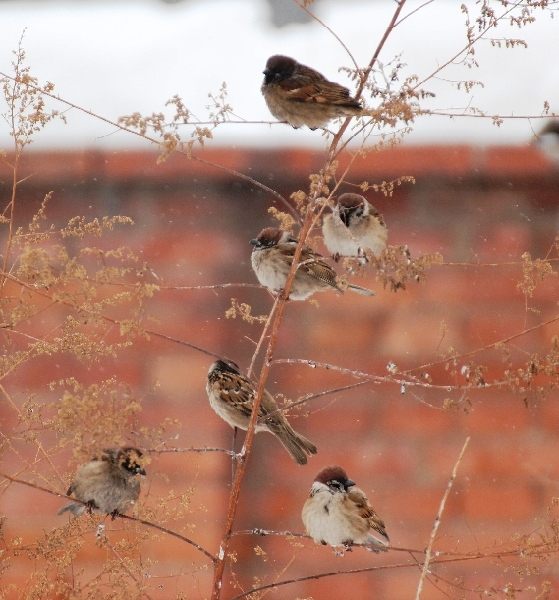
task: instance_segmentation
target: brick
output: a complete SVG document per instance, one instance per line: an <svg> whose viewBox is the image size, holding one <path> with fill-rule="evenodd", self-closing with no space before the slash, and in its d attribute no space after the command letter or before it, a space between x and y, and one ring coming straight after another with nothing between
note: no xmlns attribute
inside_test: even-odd
<svg viewBox="0 0 559 600"><path fill-rule="evenodd" d="M494 484L480 483L473 480L464 497L464 516L472 522L476 521L481 524L485 521L494 520L509 523L521 520L528 520L534 517L540 506L539 496L532 486L526 483L519 482L515 484L494 478Z"/></svg>
<svg viewBox="0 0 559 600"><path fill-rule="evenodd" d="M552 391L544 401L528 396L528 409L519 396L497 388L468 391L470 410L440 411L425 406L424 401L438 406L445 396L460 398L460 393L409 388L403 397L396 385L372 385L315 399L291 418L292 425L316 443L320 452L304 467L296 466L279 443L266 433L256 436L234 528L263 527L301 531L300 511L316 472L326 464L341 463L361 486L384 519L395 546L425 548L453 465L466 435L473 436L444 510L436 548L474 550L510 541L514 535L542 530L559 475L554 462L559 411ZM163 287L256 281L251 271L249 239L272 219L266 213L271 197L221 170L176 156L157 167L154 153L125 153L59 153L30 155L24 171L37 174L19 187L18 222L24 225L48 189L56 189L49 216L60 224L73 215L129 214L137 223L84 243L105 249L128 244L156 272ZM428 269L425 282L395 294L381 288L370 268L353 280L378 292L374 299L328 293L315 296L318 304L289 302L278 338L275 357L305 357L385 375L387 361L394 360L402 370L437 360L450 345L464 353L553 317L557 309L556 277L540 283L528 305L542 313L526 312L525 297L516 289L520 267L439 267ZM551 167L531 148L518 148L506 156L502 149L400 147L358 159L350 180L383 180L408 172L418 177L416 186L402 186L390 200L368 191L367 197L385 214L392 244L408 244L413 254L440 250L447 261L516 261L525 249L540 257L547 252L555 235L557 182ZM17 369L1 382L19 405L32 393L45 403L57 397L45 388L50 380L72 375L88 384L115 374L142 400L143 409L126 436L136 441L138 427L159 425L166 418L178 419L182 427L171 427L162 435L168 445L231 447L231 429L210 409L204 388L211 357L153 335L99 364L80 362L66 354L36 359ZM145 303L146 324L152 329L226 355L247 368L261 327L223 317L232 296L251 304L258 315L269 310L273 302L265 291L248 287L206 291L163 289ZM142 493L143 506L158 510L162 497L194 488L189 513L166 523L216 552L222 532L231 481L231 461L225 454L152 454ZM381 556L356 551L339 560L331 551L304 540L302 550L281 538L233 539L239 559L234 568L244 590L258 577L267 581L329 570L406 562L407 555L394 551ZM193 597L207 596L212 574L196 551L176 539L158 533L141 545L142 565L149 565L149 596L166 599L181 591ZM202 157L251 174L287 196L321 166L322 153L282 149L273 151L204 150ZM269 598L346 596L396 599L414 596L419 574L415 567L311 581L269 592ZM63 522L55 513L63 501L13 484L0 494L1 512L7 514L5 538L21 535L30 544ZM303 366L274 364L266 387L293 400L304 394L353 382L351 375ZM26 443L12 407L0 401L1 430L13 436L13 448L4 449L2 469L14 474L38 457L35 445ZM444 578L463 577L468 586L503 586L514 574L493 561L435 567ZM61 306L51 307L36 294L32 299L43 312L18 326L21 332L40 337L54 331L69 310ZM527 361L527 353L547 351L558 326L553 324L513 340L512 359L516 366ZM86 581L98 575L108 555L88 538L72 570ZM19 556L2 578L25 590L31 573L46 564ZM474 357L489 365L488 381L501 376L505 366L498 351L490 350ZM118 521L109 525L112 539L144 533L138 526ZM63 478L73 467L70 447L51 456ZM437 366L428 369L434 382L465 383ZM38 428L37 435L47 449L58 443L55 433ZM544 579L557 579L550 569L525 579L539 588ZM14 349L26 347L23 335L1 333ZM422 594L427 600L441 595L430 583ZM254 555L256 543L268 552L268 563ZM47 468L48 485L64 487ZM18 298L19 287L10 283L4 292ZM79 241L66 241L72 253L79 251ZM126 309L113 308L109 314L122 318ZM99 299L115 291L105 285ZM226 597L234 595L228 582Z"/></svg>

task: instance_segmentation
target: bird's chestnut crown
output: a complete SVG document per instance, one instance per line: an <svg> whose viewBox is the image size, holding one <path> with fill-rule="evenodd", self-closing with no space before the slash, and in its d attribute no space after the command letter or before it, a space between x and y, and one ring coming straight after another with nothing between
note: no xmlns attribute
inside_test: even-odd
<svg viewBox="0 0 559 600"><path fill-rule="evenodd" d="M355 485L355 482L349 479L344 469L337 465L327 467L320 471L315 478L315 480L326 485L333 490L338 491L347 491L349 487Z"/></svg>
<svg viewBox="0 0 559 600"><path fill-rule="evenodd" d="M270 227L263 229L255 239L250 240L250 244L253 245L256 250L269 248L278 244L282 236L282 231L277 228Z"/></svg>

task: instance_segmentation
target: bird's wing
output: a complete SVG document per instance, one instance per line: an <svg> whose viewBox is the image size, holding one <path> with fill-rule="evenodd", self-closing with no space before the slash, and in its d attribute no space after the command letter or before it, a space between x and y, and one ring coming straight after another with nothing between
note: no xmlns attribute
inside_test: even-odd
<svg viewBox="0 0 559 600"><path fill-rule="evenodd" d="M234 408L249 418L251 416L254 396L254 388L252 384L248 379L241 375L224 372L221 375L221 386L219 393L223 401L228 403L232 403Z"/></svg>
<svg viewBox="0 0 559 600"><path fill-rule="evenodd" d="M361 518L367 521L369 527L388 539L384 523L369 503L367 498L362 490L356 487L353 487L348 491L347 496L348 500L353 503L357 512Z"/></svg>
<svg viewBox="0 0 559 600"><path fill-rule="evenodd" d="M283 81L279 84L289 100L308 103L330 104L350 106L358 109L361 105L350 96L349 90L345 87L334 82L330 82L326 80L318 81L303 77L295 76Z"/></svg>
<svg viewBox="0 0 559 600"><path fill-rule="evenodd" d="M328 264L321 259L321 256L313 251L308 247L304 247L301 256L301 261L302 265L300 269L304 270L308 275L329 285L339 290L336 273Z"/></svg>
<svg viewBox="0 0 559 600"><path fill-rule="evenodd" d="M321 255L315 252L308 246L304 246L301 253L299 269L311 277L335 288L340 289L337 281L336 272L326 263L322 259ZM290 243L281 243L276 246L278 250L278 256L286 265L290 267L293 261L296 245L295 241Z"/></svg>

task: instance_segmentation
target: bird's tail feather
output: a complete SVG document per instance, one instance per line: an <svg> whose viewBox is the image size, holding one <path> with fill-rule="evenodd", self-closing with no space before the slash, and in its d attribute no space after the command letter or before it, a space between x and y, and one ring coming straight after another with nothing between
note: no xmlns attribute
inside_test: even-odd
<svg viewBox="0 0 559 600"><path fill-rule="evenodd" d="M364 296L376 296L375 292L366 288L361 287L354 284L348 284L348 289L354 292Z"/></svg>
<svg viewBox="0 0 559 600"><path fill-rule="evenodd" d="M306 464L308 455L315 454L317 453L317 449L315 445L302 435L297 433L288 423L284 423L277 431L272 431L292 457L298 464L302 465Z"/></svg>
<svg viewBox="0 0 559 600"><path fill-rule="evenodd" d="M66 512L71 512L74 516L78 516L82 514L85 510L85 505L77 503L69 503L61 508L56 514L61 515Z"/></svg>

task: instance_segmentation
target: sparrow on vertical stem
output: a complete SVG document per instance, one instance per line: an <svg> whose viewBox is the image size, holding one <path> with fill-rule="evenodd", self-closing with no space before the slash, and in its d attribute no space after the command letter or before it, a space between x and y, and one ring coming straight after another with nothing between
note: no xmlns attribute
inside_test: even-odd
<svg viewBox="0 0 559 600"><path fill-rule="evenodd" d="M262 230L258 236L250 241L253 246L251 258L252 267L260 283L272 292L278 292L284 288L294 257L295 250L298 242L290 233L276 228L270 227ZM342 293L347 289L365 296L373 296L374 292L353 284L346 284L338 278L336 273L322 258L309 247L305 245L302 250L299 266L294 277L288 299L295 300L305 300L316 292L333 290Z"/></svg>
<svg viewBox="0 0 559 600"><path fill-rule="evenodd" d="M360 115L364 112L360 102L351 96L347 88L337 83L329 81L320 72L299 63L291 57L280 55L274 55L269 58L263 72L265 76L261 90L267 105L272 115L281 121L285 121L295 128L306 125L312 130L326 126L329 121L338 117L348 117Z"/></svg>
<svg viewBox="0 0 559 600"><path fill-rule="evenodd" d="M238 366L233 361L221 359L214 362L209 369L207 379L206 389L211 406L218 415L232 427L247 430L251 416L254 399L256 395L256 384L241 374ZM271 394L265 389L260 404L258 418L256 424L256 432L267 431L273 434L282 444L296 462L302 465L307 464L307 455L316 454L317 450L316 446L292 428Z"/></svg>

